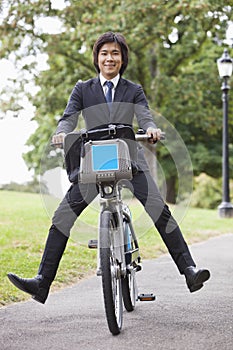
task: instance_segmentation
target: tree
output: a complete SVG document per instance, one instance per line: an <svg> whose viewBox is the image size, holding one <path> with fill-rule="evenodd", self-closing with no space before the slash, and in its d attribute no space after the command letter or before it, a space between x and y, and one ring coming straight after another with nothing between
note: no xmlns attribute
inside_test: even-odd
<svg viewBox="0 0 233 350"><path fill-rule="evenodd" d="M215 177L220 175L221 147L221 107L220 90L215 61L222 53L225 34L228 23L232 18L232 9L233 1L194 0L174 1L170 0L164 1L154 0L142 1L118 0L111 3L100 0L66 1L66 7L61 10L53 9L53 1L32 0L25 3L20 0L10 1L0 28L1 40L1 57L13 57L25 70L33 76L41 91L32 99L37 108L35 118L38 123L38 129L29 139L28 144L35 147L25 155L28 166L39 172L39 165L44 148L56 126L57 120L62 114L69 95L77 79L84 80L95 74L91 58L92 47L97 36L108 30L121 32L126 36L130 49L130 64L124 76L142 85L148 97L151 107L166 117L180 133L191 154L195 175L203 171ZM168 186L172 188L168 195L170 201L174 201L176 184L176 167L165 148L160 147L156 151L164 164ZM44 17L60 19L62 26L62 32L51 35L37 29L38 20ZM47 53L49 69L38 73L35 60L22 66L23 57L34 57L40 53ZM233 126L231 121L230 134L233 130Z"/></svg>

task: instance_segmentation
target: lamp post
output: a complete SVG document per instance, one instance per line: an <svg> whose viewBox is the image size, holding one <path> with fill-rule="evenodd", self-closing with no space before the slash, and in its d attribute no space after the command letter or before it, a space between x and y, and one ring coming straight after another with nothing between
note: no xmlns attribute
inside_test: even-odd
<svg viewBox="0 0 233 350"><path fill-rule="evenodd" d="M222 84L221 88L222 92L223 110L223 120L222 143L222 203L218 207L219 212L219 216L223 218L229 218L233 217L233 206L230 202L229 176L229 157L228 134L228 92L230 88L228 84L228 80L232 74L233 65L233 61L230 57L228 53L227 49L225 49L222 57L217 60L217 64L220 78L222 79Z"/></svg>

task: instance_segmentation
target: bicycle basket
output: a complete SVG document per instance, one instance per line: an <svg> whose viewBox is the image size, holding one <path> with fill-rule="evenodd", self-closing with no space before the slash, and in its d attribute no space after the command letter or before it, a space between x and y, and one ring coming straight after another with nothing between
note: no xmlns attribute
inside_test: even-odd
<svg viewBox="0 0 233 350"><path fill-rule="evenodd" d="M83 154L80 161L80 183L91 183L108 182L117 181L123 179L132 179L132 169L130 156L128 146L126 142L122 140L118 139L112 139L114 140L90 141L84 144Z"/></svg>

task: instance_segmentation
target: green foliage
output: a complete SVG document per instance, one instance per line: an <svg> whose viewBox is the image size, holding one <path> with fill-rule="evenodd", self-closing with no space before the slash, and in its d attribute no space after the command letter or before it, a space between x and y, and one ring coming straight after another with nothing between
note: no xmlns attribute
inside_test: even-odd
<svg viewBox="0 0 233 350"><path fill-rule="evenodd" d="M194 191L192 195L191 205L194 207L202 208L213 209L217 208L220 204L222 200L222 180L211 177L204 173L202 173L197 177L195 178ZM231 185L233 191L233 181ZM233 200L233 196L232 195L231 200Z"/></svg>
<svg viewBox="0 0 233 350"><path fill-rule="evenodd" d="M68 98L76 81L90 79L95 73L92 61L92 48L97 36L108 30L122 32L127 39L130 49L130 63L124 76L139 83L143 86L152 108L158 111L172 123L179 132L189 150L196 176L202 171L214 177L220 177L222 115L220 83L215 60L223 53L223 44L228 23L233 17L233 1L193 0L172 1L145 0L118 0L111 3L101 0L67 1L64 10L54 9L50 1L37 0L24 2L20 0L10 0L8 7L8 12L0 26L0 57L10 57L21 67L21 71L29 73L25 77L33 76L40 90L35 97L31 96L32 102L37 108L35 119L38 123L38 128L27 142L33 148L24 156L28 166L40 173L40 160L44 153L44 149L56 127L57 121L62 114ZM63 28L59 34L48 34L36 28L37 20L44 17L59 19ZM167 180L176 176L176 166L169 165L169 154L162 151L157 154L164 159ZM48 54L48 70L38 73L35 57L39 53ZM34 57L30 64L22 63L22 57ZM233 122L232 117L229 121L229 133L233 135ZM48 167L54 166L54 158L48 157ZM233 159L233 148L231 143L230 148L230 158ZM229 114L233 111L231 100Z"/></svg>
<svg viewBox="0 0 233 350"><path fill-rule="evenodd" d="M213 178L212 178L204 173L202 173L197 177L195 179L195 188L192 196L192 200L191 205L195 207L212 209L217 208L217 207L221 202L221 185L220 181Z"/></svg>
<svg viewBox="0 0 233 350"><path fill-rule="evenodd" d="M41 185L37 179L35 179L31 181L23 184L12 182L8 184L5 184L0 186L0 190L5 191L10 191L25 192L36 193L40 193L41 189ZM44 189L44 193L46 193L46 189Z"/></svg>

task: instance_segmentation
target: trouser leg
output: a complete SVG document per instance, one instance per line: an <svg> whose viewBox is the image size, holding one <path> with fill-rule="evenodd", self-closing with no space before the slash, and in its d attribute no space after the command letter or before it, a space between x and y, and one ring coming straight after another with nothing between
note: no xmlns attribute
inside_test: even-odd
<svg viewBox="0 0 233 350"><path fill-rule="evenodd" d="M64 198L56 210L52 219L52 222L60 232L69 237L71 228L72 228L76 220L85 208L90 204L93 199L97 196L98 192L97 188L95 184L82 184L76 183L71 186L67 192Z"/></svg>
<svg viewBox="0 0 233 350"><path fill-rule="evenodd" d="M43 254L38 272L39 275L43 275L51 283L54 279L61 259L64 251L66 247L67 242L70 235L70 231L76 219L87 206L95 197L97 194L96 185L84 185L75 184L71 186L66 195L55 212L52 221L52 225L50 229Z"/></svg>
<svg viewBox="0 0 233 350"><path fill-rule="evenodd" d="M33 278L22 278L14 274L10 273L8 275L9 280L19 289L31 295L37 301L41 303L45 303L49 292L50 286L54 279L62 256L68 240L70 230L76 218L95 196L96 192L96 188L92 188L90 192L88 186L85 188L78 185L73 185L70 189L56 211L53 218L53 223L50 229L41 261L38 272L38 275Z"/></svg>
<svg viewBox="0 0 233 350"><path fill-rule="evenodd" d="M138 200L142 203L146 211L152 219L166 246L169 252L177 266L181 274L183 274L185 268L189 266L195 266L195 262L194 262L188 247L186 243L179 227L177 223L173 217L168 207L164 202L158 189L152 177L149 172L139 172L136 174L131 182L133 187L134 194Z"/></svg>
<svg viewBox="0 0 233 350"><path fill-rule="evenodd" d="M48 237L46 242L44 251L39 268L38 273L38 275L41 275L47 279L50 283L54 280L61 258L66 247L67 241L68 241L68 237L59 231L56 227L57 226L52 225L49 231Z"/></svg>

